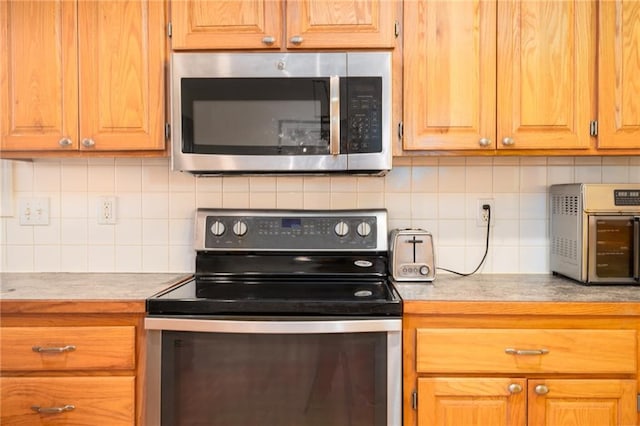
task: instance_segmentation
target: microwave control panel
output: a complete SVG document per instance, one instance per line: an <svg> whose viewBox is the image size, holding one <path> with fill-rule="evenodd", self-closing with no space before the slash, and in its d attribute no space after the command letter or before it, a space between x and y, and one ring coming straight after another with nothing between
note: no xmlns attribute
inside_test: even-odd
<svg viewBox="0 0 640 426"><path fill-rule="evenodd" d="M382 151L382 80L378 77L347 77L346 82L347 87L341 87L341 91L346 90L347 95L341 108L346 108L347 113L346 128L341 128L342 140L342 147L341 152L354 153L373 153Z"/></svg>

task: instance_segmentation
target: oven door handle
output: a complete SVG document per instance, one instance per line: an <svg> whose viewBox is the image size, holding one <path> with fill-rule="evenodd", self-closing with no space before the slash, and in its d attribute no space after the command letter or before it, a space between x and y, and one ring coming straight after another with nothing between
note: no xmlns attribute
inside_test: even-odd
<svg viewBox="0 0 640 426"><path fill-rule="evenodd" d="M634 239L632 252L633 260L633 279L638 282L640 282L640 216L634 216L633 221L633 231Z"/></svg>
<svg viewBox="0 0 640 426"><path fill-rule="evenodd" d="M309 334L334 333L383 332L400 332L402 328L402 322L400 318L389 319L319 320L268 320L202 319L171 317L146 317L145 322L145 330L201 332L239 333L250 334Z"/></svg>

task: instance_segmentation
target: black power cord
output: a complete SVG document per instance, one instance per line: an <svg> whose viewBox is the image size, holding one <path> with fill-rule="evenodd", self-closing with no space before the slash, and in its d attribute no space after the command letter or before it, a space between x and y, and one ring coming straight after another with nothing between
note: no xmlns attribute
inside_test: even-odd
<svg viewBox="0 0 640 426"><path fill-rule="evenodd" d="M483 256L477 267L473 271L469 273L465 273L452 270L445 268L440 267L436 267L436 269L456 274L462 276L470 276L478 271L485 261L488 254L489 244L490 231L491 219L491 208L489 204L482 204L482 209L487 211L487 227L486 238L485 251Z"/></svg>

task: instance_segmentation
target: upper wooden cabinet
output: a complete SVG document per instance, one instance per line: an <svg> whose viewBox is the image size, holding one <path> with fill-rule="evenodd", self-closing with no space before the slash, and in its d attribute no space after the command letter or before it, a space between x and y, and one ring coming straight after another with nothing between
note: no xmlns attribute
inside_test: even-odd
<svg viewBox="0 0 640 426"><path fill-rule="evenodd" d="M595 55L595 4L581 0L567 1L465 1L417 0L404 3L404 150L477 150L586 149L590 147L590 121L594 119Z"/></svg>
<svg viewBox="0 0 640 426"><path fill-rule="evenodd" d="M640 60L638 53L640 46L640 3L636 0L618 0L616 1L601 1L599 8L599 59L598 82L599 89L598 108L598 149L640 148Z"/></svg>
<svg viewBox="0 0 640 426"><path fill-rule="evenodd" d="M3 153L18 151L27 153L48 152L56 154L101 151L164 150L164 74L165 42L164 31L165 15L163 2L150 0L104 1L29 1L18 0L0 2L0 82L1 86L0 101L0 148Z"/></svg>
<svg viewBox="0 0 640 426"><path fill-rule="evenodd" d="M173 50L200 49L268 49L285 48L289 49L330 48L393 48L395 42L396 0L258 0L254 1L240 0L175 0L171 2L172 46Z"/></svg>

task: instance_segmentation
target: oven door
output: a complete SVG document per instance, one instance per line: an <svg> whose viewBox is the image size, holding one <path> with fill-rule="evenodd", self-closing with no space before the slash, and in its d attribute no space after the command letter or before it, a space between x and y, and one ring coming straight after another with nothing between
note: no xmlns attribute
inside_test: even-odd
<svg viewBox="0 0 640 426"><path fill-rule="evenodd" d="M170 318L148 317L145 322L148 338L147 425L157 425L292 426L330 425L335 426L396 426L401 424L401 319L351 319L347 320L319 319L199 319L175 317Z"/></svg>
<svg viewBox="0 0 640 426"><path fill-rule="evenodd" d="M587 270L589 283L616 284L640 284L640 216L626 215L588 215L588 242L587 251L588 261Z"/></svg>

